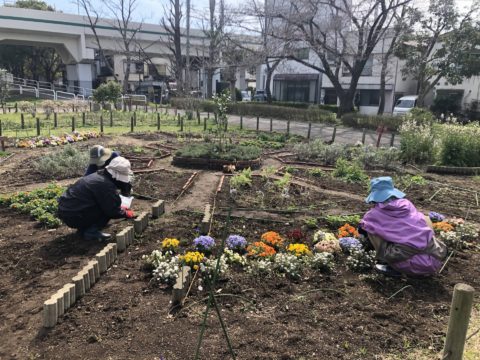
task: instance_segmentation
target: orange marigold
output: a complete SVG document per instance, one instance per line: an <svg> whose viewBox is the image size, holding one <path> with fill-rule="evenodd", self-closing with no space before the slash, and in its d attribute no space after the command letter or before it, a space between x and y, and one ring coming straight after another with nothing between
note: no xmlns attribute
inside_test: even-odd
<svg viewBox="0 0 480 360"><path fill-rule="evenodd" d="M283 243L283 238L276 232L271 231L264 233L261 237L261 241L268 245L272 247L277 248L281 247Z"/></svg>
<svg viewBox="0 0 480 360"><path fill-rule="evenodd" d="M247 249L247 255L253 257L270 257L275 255L276 254L276 250L272 247L262 242L254 242L254 243L248 246Z"/></svg>
<svg viewBox="0 0 480 360"><path fill-rule="evenodd" d="M454 230L454 228L450 223L443 221L441 222L439 222L433 223L433 229L437 232L449 232Z"/></svg>
<svg viewBox="0 0 480 360"><path fill-rule="evenodd" d="M339 228L337 234L338 238L349 237L359 238L359 234L356 228L347 223L346 224Z"/></svg>

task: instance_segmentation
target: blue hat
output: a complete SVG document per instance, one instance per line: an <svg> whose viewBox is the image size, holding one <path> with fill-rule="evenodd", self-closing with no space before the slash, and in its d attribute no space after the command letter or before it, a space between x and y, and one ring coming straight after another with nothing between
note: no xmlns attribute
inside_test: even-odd
<svg viewBox="0 0 480 360"><path fill-rule="evenodd" d="M370 193L365 200L367 204L372 202L379 203L383 202L392 197L399 198L397 199L403 198L407 195L394 187L392 179L391 177L380 177L370 180Z"/></svg>

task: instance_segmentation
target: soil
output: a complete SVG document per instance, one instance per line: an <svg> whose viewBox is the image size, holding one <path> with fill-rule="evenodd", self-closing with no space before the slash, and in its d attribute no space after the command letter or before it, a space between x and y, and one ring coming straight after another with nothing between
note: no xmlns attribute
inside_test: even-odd
<svg viewBox="0 0 480 360"><path fill-rule="evenodd" d="M348 214L368 210L368 206L359 199L347 197L340 198L326 192L322 192L322 188L317 188L305 183L305 187L295 183L290 184L287 196L282 195L282 190L276 188L272 180L268 183L260 177L253 177L252 185L244 188L231 195L231 187L227 178L221 192L218 194L217 201L219 208L247 208L252 210L259 209L297 210L318 215L323 214ZM345 183L345 188L349 185ZM324 184L323 189L327 186Z"/></svg>
<svg viewBox="0 0 480 360"><path fill-rule="evenodd" d="M437 350L441 350L453 285L461 281L478 288L480 281L471 269L480 265L480 255L476 253L461 253L452 259L446 271L436 278L427 280L411 279L395 280L371 276L365 280L345 269L343 256L339 259L337 269L331 274L307 273L299 280L276 276L261 278L249 275L241 270L234 269L219 281L217 287L218 303L232 343L238 359L371 359L376 355L394 351L403 352L414 346L431 346ZM31 354L43 359L83 358L137 359L190 359L194 357L207 293L199 290L196 282L182 311L169 315L170 289L162 289L150 282L149 274L142 269L141 257L159 246L159 240L175 235L189 245L196 234L196 227L202 216L188 213L176 213L154 224L128 253L119 257L118 265L107 273L84 298L64 316L62 322L49 332L40 331L30 344ZM205 336L201 348L201 359L229 359L228 351L217 316L213 310L208 318ZM263 232L274 228L283 233L295 225L274 225L264 222L233 219L230 232L240 231L257 238ZM217 218L212 235L219 239L224 230L226 218ZM390 296L407 285L411 285L390 301Z"/></svg>
<svg viewBox="0 0 480 360"><path fill-rule="evenodd" d="M197 345L207 293L196 280L183 310L170 313L171 289L159 287L143 267L142 257L158 247L164 237L178 237L184 249L192 249L192 241L197 235L204 204L212 201L221 174L207 171L199 173L193 185L174 203L192 172L171 168L164 158L153 166L158 170L162 165L166 170L136 175L134 193L167 200L167 215L154 221L98 283L64 315L53 330L42 329L42 303L81 269L104 244L84 242L71 230L63 226L53 231L40 228L29 217L5 208L0 209L0 359L193 359ZM279 276L257 277L234 267L217 283L217 302L238 359L370 359L393 352L405 354L417 346L440 351L443 344L453 288L456 283L463 282L479 289L480 246L452 256L442 274L432 279L391 279L371 273L359 275L346 269L344 255L338 256L336 269L330 274L307 272L298 280ZM326 214L347 214L367 210L363 200L365 189L335 180L305 178L300 172L290 186L290 199L283 200L277 191L266 190L259 177L255 177L252 187L234 202L230 197L228 176L217 198L212 235L218 240L231 233L244 234L249 242L257 240L263 232L274 230L284 235L296 228L301 228L310 244L314 230L304 227L304 215L321 219ZM474 193L447 188L446 184L477 190L473 178L427 175L429 179L441 182L411 186L406 193L419 208L427 208L449 215L463 216L470 208L468 220L480 221ZM42 155L51 149L22 150L0 167L0 192L22 188L29 169L23 169L23 161ZM201 351L201 359L229 359L228 349L215 311L210 311ZM120 137L105 143L139 145L146 144L142 138ZM268 212L271 220L259 219L262 208L285 210L289 206L296 211L288 213ZM152 201L135 199L134 210L148 210ZM126 225L126 220L114 223L105 231L114 233ZM220 214L233 206L235 216L229 220ZM27 187L44 185L32 176ZM264 204L259 203L257 191L265 192ZM265 159L265 164L280 166L275 160ZM239 207L248 207L256 211L240 211ZM438 189L446 188L432 197Z"/></svg>

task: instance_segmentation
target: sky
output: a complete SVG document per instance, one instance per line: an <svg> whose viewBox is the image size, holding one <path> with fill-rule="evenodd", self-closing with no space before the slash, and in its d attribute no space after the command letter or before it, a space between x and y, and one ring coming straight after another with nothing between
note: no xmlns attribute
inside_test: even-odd
<svg viewBox="0 0 480 360"><path fill-rule="evenodd" d="M159 24L164 12L164 7L168 2L168 0L138 0L138 7L136 13L136 20L152 24ZM49 4L53 6L58 10L67 13L78 14L78 7L75 0L44 0ZM202 16L199 14L208 12L208 0L191 0L192 8L192 22L195 22L195 18L199 19ZM472 5L473 0L456 0L458 8L461 8ZM429 0L414 0L414 1L418 7L423 8L428 7ZM227 5L236 5L243 2L237 0L225 0ZM97 4L101 2L98 0L91 1ZM196 27L193 23L191 27ZM185 0L180 0L184 3L185 3Z"/></svg>
<svg viewBox="0 0 480 360"><path fill-rule="evenodd" d="M159 24L164 12L164 6L168 4L168 0L138 0L138 5L136 13L136 20L143 20L143 22L153 24ZM53 6L58 10L67 13L78 14L78 7L75 0L46 0L44 1ZM207 11L209 2L208 0L191 0L192 9L191 13L192 19L200 13L203 13ZM238 1L232 0L226 0L227 4L234 4ZM100 3L100 0L93 0L94 3ZM180 0L184 4L186 0ZM79 14L82 14L81 10Z"/></svg>

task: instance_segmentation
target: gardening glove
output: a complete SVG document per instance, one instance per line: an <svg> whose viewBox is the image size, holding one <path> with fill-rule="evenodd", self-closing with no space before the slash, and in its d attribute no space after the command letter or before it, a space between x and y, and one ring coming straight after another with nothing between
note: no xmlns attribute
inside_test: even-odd
<svg viewBox="0 0 480 360"><path fill-rule="evenodd" d="M133 210L125 210L125 217L128 219L133 219L135 216Z"/></svg>

